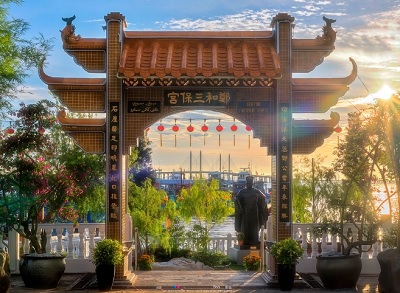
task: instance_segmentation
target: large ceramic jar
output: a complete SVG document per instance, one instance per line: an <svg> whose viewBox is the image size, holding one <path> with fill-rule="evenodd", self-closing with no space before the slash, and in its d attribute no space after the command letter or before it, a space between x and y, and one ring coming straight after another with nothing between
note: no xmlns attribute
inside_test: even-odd
<svg viewBox="0 0 400 293"><path fill-rule="evenodd" d="M65 270L66 265L65 256L56 255L48 254L28 254L24 255L21 255L21 259L19 267L21 276L23 280L26 287L30 288L41 289L45 289L56 288Z"/></svg>
<svg viewBox="0 0 400 293"><path fill-rule="evenodd" d="M330 289L336 289L355 288L360 274L362 269L362 262L359 254L352 254L348 256L341 255L337 255L323 256L317 256L316 267L317 272L325 288Z"/></svg>

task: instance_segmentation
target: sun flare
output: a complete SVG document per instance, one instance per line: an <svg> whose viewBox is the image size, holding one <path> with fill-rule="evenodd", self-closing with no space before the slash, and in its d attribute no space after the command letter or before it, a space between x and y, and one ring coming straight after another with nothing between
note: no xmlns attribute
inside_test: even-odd
<svg viewBox="0 0 400 293"><path fill-rule="evenodd" d="M385 84L375 95L377 99L382 99L386 100L391 98L394 93L395 95L395 90L394 90L387 85Z"/></svg>

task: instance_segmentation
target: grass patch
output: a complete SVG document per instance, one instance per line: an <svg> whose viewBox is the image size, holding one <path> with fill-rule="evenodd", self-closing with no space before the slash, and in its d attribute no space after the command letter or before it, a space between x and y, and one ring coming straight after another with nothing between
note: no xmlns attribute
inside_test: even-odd
<svg viewBox="0 0 400 293"><path fill-rule="evenodd" d="M238 271L245 270L244 266L242 265L240 265L235 262L231 262L231 263L228 267L227 269L232 270Z"/></svg>

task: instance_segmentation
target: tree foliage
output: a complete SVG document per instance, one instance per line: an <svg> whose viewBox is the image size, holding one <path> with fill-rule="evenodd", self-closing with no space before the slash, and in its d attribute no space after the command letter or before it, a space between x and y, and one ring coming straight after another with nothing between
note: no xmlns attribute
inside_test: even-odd
<svg viewBox="0 0 400 293"><path fill-rule="evenodd" d="M84 196L72 199L77 211L79 221L86 221L86 215L90 215L91 221L100 222L104 221L104 217L106 208L105 169L105 155L93 154L87 153L77 146L70 137L63 132L60 125L56 124L51 130L50 135L52 141L54 145L54 153L56 154L53 158L49 158L52 164L58 168L59 166L63 166L72 172L72 171L80 169L85 170L85 176L77 181L77 183L85 192Z"/></svg>
<svg viewBox="0 0 400 293"><path fill-rule="evenodd" d="M386 192L388 195L389 205L392 210L392 205L391 198L396 195L397 197L397 203L395 207L397 210L397 249L400 250L400 218L399 214L400 206L400 198L399 194L400 188L400 131L398 130L400 123L400 94L397 93L392 95L390 99L386 100L380 100L375 108L375 116L379 118L376 123L377 127L381 132L383 143L385 149L384 153L387 155L386 160L386 164L380 169L381 173L388 172L388 176L382 176L385 180L387 177L389 181L391 179L395 182L396 188L395 192L391 192L386 183L385 186Z"/></svg>
<svg viewBox="0 0 400 293"><path fill-rule="evenodd" d="M134 227L138 229L140 238L144 244L144 248L147 253L150 249L151 244L156 245L160 245L165 248L170 248L170 233L167 227L169 222L174 220L175 216L175 204L171 199L170 201L164 190L157 190L152 184L150 179L146 179L141 187L130 181L129 184L129 197L128 202L130 213L132 217Z"/></svg>
<svg viewBox="0 0 400 293"><path fill-rule="evenodd" d="M341 239L345 254L349 254L352 248L357 248L361 253L362 249L362 245L371 245L377 241L377 228L380 222L379 217L380 208L376 206L376 199L373 194L374 188L374 183L383 178L380 175L379 169L383 170L382 163L385 162L385 148L382 137L382 131L378 129L375 118L379 118L369 111L358 111L349 114L348 119L349 123L344 140L340 143L336 152L337 158L334 163L334 170L342 175L341 188L335 193L330 202L331 206L338 209L340 220L338 227L338 231L341 235ZM343 228L345 222L351 223L353 228L357 231L353 231L357 236L357 241L353 241L352 237L347 237ZM372 115L366 119L368 114Z"/></svg>
<svg viewBox="0 0 400 293"><path fill-rule="evenodd" d="M37 68L43 62L44 58L51 49L51 41L44 39L42 35L29 39L23 38L29 28L29 24L25 21L21 19L12 18L9 14L9 4L21 4L20 0L3 0L0 4L0 114L4 116L5 112L11 109L11 99L15 98L20 86L22 85L30 70Z"/></svg>
<svg viewBox="0 0 400 293"><path fill-rule="evenodd" d="M44 251L36 236L39 221L43 221L44 211L47 215L46 219L52 219L56 217L74 220L76 216L76 210L71 203L74 198L82 195L85 186L77 184L86 178L87 171L81 168L69 169L63 164L56 165L52 163L56 154L56 146L49 133L43 133L42 129L51 129L56 121L54 113L54 103L44 100L35 104L27 105L22 104L19 110L10 114L16 117L15 125L16 129L14 134L4 136L0 140L0 180L1 184L0 197L0 212L1 222L5 223L7 227L15 229L24 237L30 240L33 248L39 253Z"/></svg>
<svg viewBox="0 0 400 293"><path fill-rule="evenodd" d="M148 177L152 182L154 184L156 180L155 172L152 168L152 164L151 155L152 151L149 140L145 137L138 140L138 145L131 149L131 154L129 157L129 172L131 180L138 186L142 186Z"/></svg>
<svg viewBox="0 0 400 293"><path fill-rule="evenodd" d="M306 223L320 223L329 218L331 219L335 217L335 211L330 208L329 203L329 199L332 193L336 191L338 182L336 180L335 173L331 167L324 166L324 158L318 156L315 158L309 159L306 157L302 157L300 162L294 167L293 174L293 220L297 222Z"/></svg>
<svg viewBox="0 0 400 293"><path fill-rule="evenodd" d="M226 218L234 213L233 203L231 201L231 195L229 192L220 190L218 181L214 179L210 181L203 179L196 179L192 186L182 189L178 197L178 207L180 216L188 222L194 218L199 226L203 227L204 231L204 238L208 239L210 229L217 223L221 223L226 220Z"/></svg>

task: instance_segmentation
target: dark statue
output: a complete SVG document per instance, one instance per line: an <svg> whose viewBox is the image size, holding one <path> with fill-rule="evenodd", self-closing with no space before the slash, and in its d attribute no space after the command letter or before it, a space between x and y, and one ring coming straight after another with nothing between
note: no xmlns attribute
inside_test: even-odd
<svg viewBox="0 0 400 293"><path fill-rule="evenodd" d="M235 231L244 233L244 245L260 245L259 232L262 225L266 226L266 222L269 215L266 197L261 191L253 187L253 176L246 176L246 187L238 192L235 202Z"/></svg>

